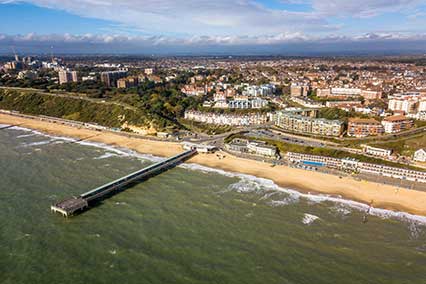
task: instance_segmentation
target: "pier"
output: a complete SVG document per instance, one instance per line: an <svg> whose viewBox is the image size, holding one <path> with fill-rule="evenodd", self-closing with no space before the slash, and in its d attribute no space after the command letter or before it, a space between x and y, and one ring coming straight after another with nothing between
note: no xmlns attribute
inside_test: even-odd
<svg viewBox="0 0 426 284"><path fill-rule="evenodd" d="M196 149L192 148L184 152L169 158L165 160L154 164L113 181L75 197L70 198L51 205L51 211L59 213L66 217L71 216L75 214L86 210L93 204L110 196L122 190L128 185L159 174L173 167L198 153Z"/></svg>

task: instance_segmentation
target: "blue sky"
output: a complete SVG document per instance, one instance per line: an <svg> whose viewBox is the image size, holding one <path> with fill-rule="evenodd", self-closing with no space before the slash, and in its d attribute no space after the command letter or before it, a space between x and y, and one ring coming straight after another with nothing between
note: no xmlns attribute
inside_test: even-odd
<svg viewBox="0 0 426 284"><path fill-rule="evenodd" d="M157 50L210 50L215 46L217 51L236 50L244 50L248 47L265 52L269 50L289 50L293 47L303 48L316 43L326 51L328 45L340 45L346 49L351 42L359 48L360 44L367 50L369 45L373 44L372 49L379 46L386 49L385 41L389 43L388 50L405 49L422 50L426 36L426 2L422 0L215 0L75 0L71 1L57 0L0 0L0 53L4 45L12 44L27 50L31 48L42 50L43 45L48 46L53 44L65 52L81 48L87 51L89 45L94 52L101 50L112 52L135 52L139 49L149 52Z"/></svg>

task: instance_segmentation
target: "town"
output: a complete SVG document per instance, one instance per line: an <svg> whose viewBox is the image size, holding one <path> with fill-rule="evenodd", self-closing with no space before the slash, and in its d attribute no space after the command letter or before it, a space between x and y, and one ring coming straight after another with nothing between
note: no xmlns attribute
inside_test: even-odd
<svg viewBox="0 0 426 284"><path fill-rule="evenodd" d="M270 162L273 166L281 163L309 170L324 170L356 175L381 176L407 183L406 187L426 183L426 175L422 170L426 168L426 61L424 57L338 58L235 57L194 57L70 56L21 56L15 52L14 57L0 57L0 109L8 114L42 116L65 123L82 123L86 126L154 139L172 140L210 145L232 154ZM50 108L32 104L32 100L43 101L49 105L49 100L60 99L89 104L87 108L71 107L64 101Z"/></svg>

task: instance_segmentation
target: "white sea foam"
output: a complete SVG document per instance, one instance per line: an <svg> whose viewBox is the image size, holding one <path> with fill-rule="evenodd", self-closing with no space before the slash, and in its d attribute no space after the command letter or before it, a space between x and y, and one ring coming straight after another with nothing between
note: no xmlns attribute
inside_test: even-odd
<svg viewBox="0 0 426 284"><path fill-rule="evenodd" d="M36 133L32 133L28 134L25 134L17 136L16 138L19 138L17 139L22 138L31 137L37 135Z"/></svg>
<svg viewBox="0 0 426 284"><path fill-rule="evenodd" d="M115 153L108 152L98 157L93 158L97 160L106 159L111 157L115 157L120 156Z"/></svg>
<svg viewBox="0 0 426 284"><path fill-rule="evenodd" d="M302 218L302 223L306 225L310 225L314 222L320 218L318 216L306 213L305 212L303 219Z"/></svg>
<svg viewBox="0 0 426 284"><path fill-rule="evenodd" d="M367 211L370 206L366 204L355 201L344 199L339 196L335 196L320 194L302 193L292 189L284 188L278 186L271 180L257 177L245 174L236 173L232 172L228 172L218 169L211 168L196 164L184 164L182 167L193 170L200 171L207 173L215 173L234 178L238 178L241 180L248 180L251 182L257 182L265 190L273 190L282 192L287 194L291 197L286 197L281 200L270 201L270 204L274 206L291 204L295 202L289 202L289 200L296 200L302 198L315 203L330 202L346 206L346 207L362 211ZM384 219L389 218L393 218L411 223L412 222L418 225L426 225L426 216L415 215L405 212L400 212L384 209L371 207L369 214L373 216L379 217ZM247 192L246 187L241 192ZM235 184L230 188L236 188ZM239 180L236 184L240 184Z"/></svg>
<svg viewBox="0 0 426 284"><path fill-rule="evenodd" d="M20 144L20 147L29 147L45 145L52 143L52 142L57 140L54 139L49 139L51 140L40 141L28 143L24 143Z"/></svg>
<svg viewBox="0 0 426 284"><path fill-rule="evenodd" d="M336 212L338 215L345 216L349 215L353 212L352 211L349 206L342 204L338 204L332 208L332 211Z"/></svg>
<svg viewBox="0 0 426 284"><path fill-rule="evenodd" d="M35 130L23 127L18 126L14 126L8 129L14 130L17 130L27 132L31 132L28 134L23 134L16 137L17 138L21 138L33 136L37 136L36 135L50 138L55 141L57 140L74 142L77 139L63 136L56 136L45 133Z"/></svg>
<svg viewBox="0 0 426 284"><path fill-rule="evenodd" d="M339 196L333 196L321 194L302 193L292 189L284 188L278 186L271 180L257 177L245 174L236 173L208 167L192 163L188 164L182 164L178 167L206 173L214 173L233 178L239 178L238 182L228 188L242 192L252 192L260 189L267 191L278 191L289 195L280 200L271 201L270 204L275 206L293 203L302 198L314 203L329 202L344 205L350 208L362 211L367 211L370 206L359 202L345 199ZM129 149L116 147L108 145L102 143L83 141L78 142L72 138L57 136L53 136L30 129L15 126L9 129L21 130L52 138L59 139L66 141L73 141L79 144L101 148L124 156L135 157L139 159L146 160L153 162L157 162L165 159L149 154L141 154ZM382 218L393 218L410 223L414 223L417 225L426 225L426 216L415 215L405 212L400 212L384 209L371 207L368 214ZM248 189L248 184L254 185L255 190ZM238 189L238 185L242 185L242 189Z"/></svg>

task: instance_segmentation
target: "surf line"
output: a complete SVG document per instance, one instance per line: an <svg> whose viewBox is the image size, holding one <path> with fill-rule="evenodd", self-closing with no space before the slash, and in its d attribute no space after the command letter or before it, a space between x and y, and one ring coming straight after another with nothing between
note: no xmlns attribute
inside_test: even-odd
<svg viewBox="0 0 426 284"><path fill-rule="evenodd" d="M95 137L99 136L101 134L96 134L94 135L88 136L86 137L71 141L64 143L65 144L70 144L82 142Z"/></svg>
<svg viewBox="0 0 426 284"><path fill-rule="evenodd" d="M8 125L0 128L0 130L8 129L13 127L17 127L23 124L17 124L15 125Z"/></svg>

